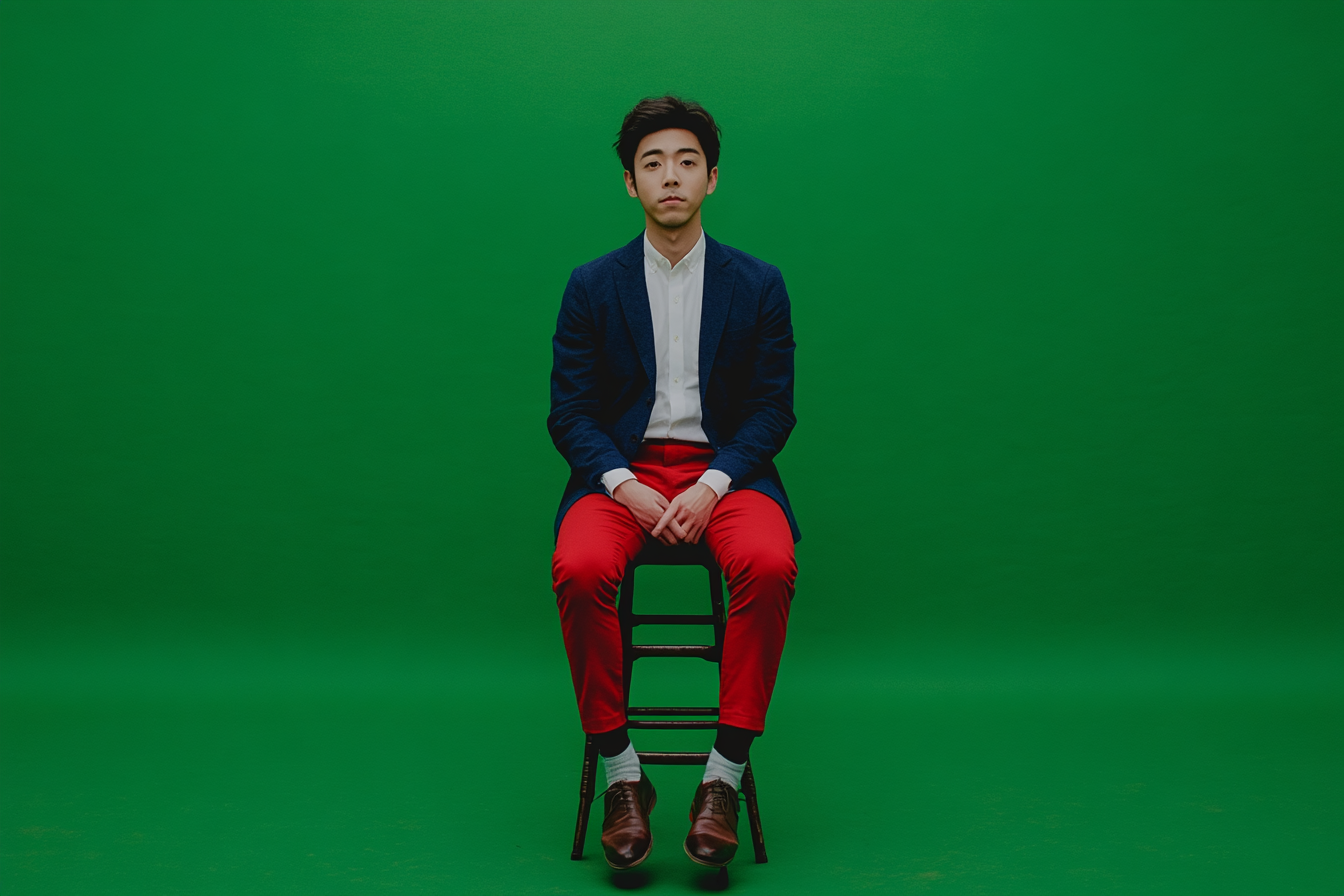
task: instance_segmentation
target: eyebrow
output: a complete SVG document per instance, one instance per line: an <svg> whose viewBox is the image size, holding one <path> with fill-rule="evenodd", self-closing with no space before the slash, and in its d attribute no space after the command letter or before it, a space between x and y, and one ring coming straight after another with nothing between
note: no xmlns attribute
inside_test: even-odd
<svg viewBox="0 0 1344 896"><path fill-rule="evenodd" d="M663 150L656 148L643 152L640 157L641 159L654 154L663 154ZM684 153L690 153L699 154L699 150L691 147L686 147L677 150L677 154Z"/></svg>

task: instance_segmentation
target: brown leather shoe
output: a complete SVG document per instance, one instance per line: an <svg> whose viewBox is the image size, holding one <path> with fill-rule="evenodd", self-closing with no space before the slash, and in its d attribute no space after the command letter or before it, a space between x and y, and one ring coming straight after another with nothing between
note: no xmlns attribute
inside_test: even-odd
<svg viewBox="0 0 1344 896"><path fill-rule="evenodd" d="M602 828L601 841L607 863L614 869L621 870L632 868L643 862L651 852L651 834L649 816L656 802L656 792L647 774L643 773L639 781L624 781L611 784L604 794L605 815Z"/></svg>
<svg viewBox="0 0 1344 896"><path fill-rule="evenodd" d="M736 833L739 809L739 795L730 785L718 779L699 784L691 808L691 827L684 844L685 853L694 861L705 866L720 867L727 865L734 857L739 844Z"/></svg>

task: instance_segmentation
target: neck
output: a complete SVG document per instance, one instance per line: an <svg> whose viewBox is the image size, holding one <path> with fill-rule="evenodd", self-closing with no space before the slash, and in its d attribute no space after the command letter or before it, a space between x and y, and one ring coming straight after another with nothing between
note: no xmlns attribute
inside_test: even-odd
<svg viewBox="0 0 1344 896"><path fill-rule="evenodd" d="M646 214L646 232L650 243L674 267L694 248L702 233L701 216L698 209L693 217L684 224L675 228L666 228Z"/></svg>

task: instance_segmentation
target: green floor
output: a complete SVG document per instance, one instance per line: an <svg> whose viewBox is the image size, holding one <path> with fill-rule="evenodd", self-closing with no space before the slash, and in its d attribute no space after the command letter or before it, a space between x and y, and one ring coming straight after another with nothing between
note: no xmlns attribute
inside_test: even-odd
<svg viewBox="0 0 1344 896"><path fill-rule="evenodd" d="M131 659L110 679L78 678L92 661L69 656L62 673L35 662L6 676L14 686L3 704L3 877L7 892L31 894L599 893L618 888L687 893L724 885L743 893L1338 893L1344 882L1344 694L1332 657L1146 657L1038 660L1035 666L930 653L850 671L798 663L786 667L769 734L754 749L770 863L757 867L744 855L725 881L691 864L680 851L695 770L658 767L653 857L636 873L614 877L600 858L595 817L583 863L568 860L580 747L562 666L539 664L492 682L466 664L409 666L403 658L369 656L353 667L332 657L249 658L215 653L190 662ZM671 690L672 670L644 672L643 687Z"/></svg>

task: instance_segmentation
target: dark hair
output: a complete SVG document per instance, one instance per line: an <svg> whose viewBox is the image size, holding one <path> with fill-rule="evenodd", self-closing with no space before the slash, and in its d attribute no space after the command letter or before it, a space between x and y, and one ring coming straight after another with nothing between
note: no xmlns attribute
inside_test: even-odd
<svg viewBox="0 0 1344 896"><path fill-rule="evenodd" d="M670 128L690 130L697 137L704 151L708 169L716 168L720 153L720 129L709 112L698 103L670 95L643 99L625 116L616 141L613 145L625 169L634 175L634 156L641 140L651 133Z"/></svg>

